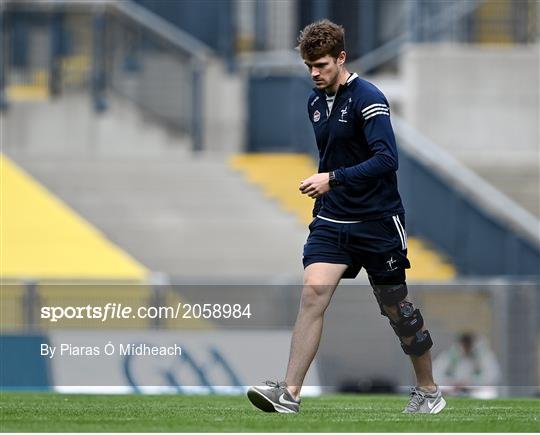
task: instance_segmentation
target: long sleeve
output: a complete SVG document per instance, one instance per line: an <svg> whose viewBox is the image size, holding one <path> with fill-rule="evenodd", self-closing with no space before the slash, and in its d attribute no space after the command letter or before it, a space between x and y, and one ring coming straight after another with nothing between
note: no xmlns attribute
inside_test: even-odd
<svg viewBox="0 0 540 435"><path fill-rule="evenodd" d="M371 99L358 110L358 114L363 120L363 130L369 148L372 154L370 158L357 165L346 168L341 168L335 171L336 177L340 183L346 186L354 185L365 181L383 176L390 172L395 172L398 168L398 156L395 138L390 120L390 113L388 105L383 96L377 99Z"/></svg>

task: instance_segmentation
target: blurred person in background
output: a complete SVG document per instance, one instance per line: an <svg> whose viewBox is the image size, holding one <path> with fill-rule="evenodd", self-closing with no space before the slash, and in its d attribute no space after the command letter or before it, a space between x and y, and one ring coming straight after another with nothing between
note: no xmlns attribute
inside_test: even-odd
<svg viewBox="0 0 540 435"><path fill-rule="evenodd" d="M398 158L395 139L390 120L390 108L385 96L373 85L347 70L343 27L326 20L307 25L299 36L300 53L315 85L314 91L308 99L307 109L315 134L320 159L318 172L300 183L300 192L316 200L308 239L304 247L304 283L299 311L293 333L285 382L266 382L266 386L250 387L247 398L258 408L267 412L296 413L300 407L300 391L306 374L317 352L322 332L324 313L341 278L355 278L363 266L366 270L382 315L388 318L404 352L410 356L417 379L416 386L411 389L409 401L403 412L436 414L442 410L446 403L433 379L430 349L433 343L420 312L408 299L405 270L411 266L407 257L407 236L405 231L404 210L397 187ZM377 349L365 349L371 353Z"/></svg>
<svg viewBox="0 0 540 435"><path fill-rule="evenodd" d="M469 332L465 332L457 337L456 341L449 349L442 352L435 358L433 365L434 373L441 384L442 391L450 394L470 396L481 399L490 399L498 397L497 384L500 379L500 369L496 358L486 341Z"/></svg>

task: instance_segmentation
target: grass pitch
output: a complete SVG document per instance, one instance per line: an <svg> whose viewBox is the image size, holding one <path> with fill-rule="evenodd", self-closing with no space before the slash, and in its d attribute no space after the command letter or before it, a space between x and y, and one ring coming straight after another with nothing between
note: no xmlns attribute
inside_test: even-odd
<svg viewBox="0 0 540 435"><path fill-rule="evenodd" d="M332 395L303 399L301 414L267 414L254 409L245 397L206 396L86 395L66 395L51 393L13 393L1 392L1 432L349 432L540 432L540 399L506 399L487 401L457 398L448 398L446 410L437 415L404 415L401 411L407 399L403 396L359 395Z"/></svg>

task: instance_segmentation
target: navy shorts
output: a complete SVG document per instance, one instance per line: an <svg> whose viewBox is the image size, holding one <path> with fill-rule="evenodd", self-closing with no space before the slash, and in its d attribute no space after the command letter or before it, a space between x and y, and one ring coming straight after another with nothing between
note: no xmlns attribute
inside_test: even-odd
<svg viewBox="0 0 540 435"><path fill-rule="evenodd" d="M315 218L309 226L310 233L304 246L303 259L304 268L311 264L320 262L325 263L344 264L349 266L342 278L355 278L363 266L370 276L385 276L399 270L410 268L410 264L407 258L407 236L405 230L404 214L379 219L354 223L338 223L325 220L319 217Z"/></svg>

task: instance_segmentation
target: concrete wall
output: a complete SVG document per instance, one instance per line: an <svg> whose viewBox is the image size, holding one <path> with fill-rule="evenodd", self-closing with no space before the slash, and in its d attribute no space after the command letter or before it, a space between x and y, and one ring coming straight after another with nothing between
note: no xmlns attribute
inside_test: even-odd
<svg viewBox="0 0 540 435"><path fill-rule="evenodd" d="M288 74L275 74L271 76L263 76L254 74L249 77L248 108L249 119L246 142L247 150L251 152L300 152L317 154L313 129L307 115L306 103L312 90L312 85L307 77ZM283 100L275 97L282 94L287 97L286 104L283 104Z"/></svg>
<svg viewBox="0 0 540 435"><path fill-rule="evenodd" d="M483 163L528 164L532 161L538 166L540 105L539 88L539 74L540 46L522 47L483 47L455 45L433 45L424 44L409 46L402 58L401 70L404 81L404 118L435 142L447 149L455 156L467 164L482 159Z"/></svg>
<svg viewBox="0 0 540 435"><path fill-rule="evenodd" d="M126 154L133 155L158 153L166 149L182 151L189 150L190 141L189 137L171 134L153 120L149 119L130 102L126 100L112 97L108 99L109 109L103 114L98 114L93 111L90 94L75 94L47 101L15 102L1 115L2 127L2 150L11 155L28 154L35 156L102 154Z"/></svg>
<svg viewBox="0 0 540 435"><path fill-rule="evenodd" d="M239 152L244 149L247 111L247 78L239 74L232 74L228 72L224 63L214 59L208 63L204 79L203 102L204 117L203 126L203 145L205 150L228 154Z"/></svg>

